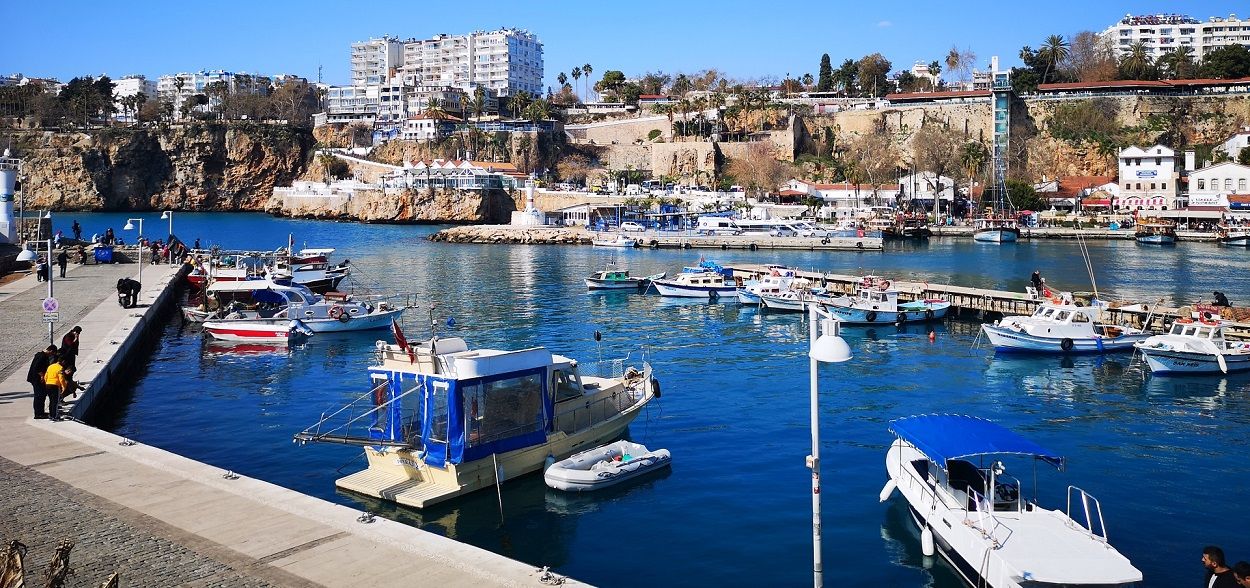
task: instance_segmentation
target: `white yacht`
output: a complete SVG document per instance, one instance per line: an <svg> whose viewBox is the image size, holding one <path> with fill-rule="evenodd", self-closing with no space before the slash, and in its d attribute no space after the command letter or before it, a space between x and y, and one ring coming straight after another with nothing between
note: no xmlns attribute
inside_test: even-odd
<svg viewBox="0 0 1250 588"><path fill-rule="evenodd" d="M1250 343L1227 341L1224 336L1224 323L1218 320L1182 318L1174 321L1166 334L1152 336L1136 344L1135 348L1141 352L1152 372L1156 374L1219 374L1250 370Z"/></svg>
<svg viewBox="0 0 1250 588"><path fill-rule="evenodd" d="M1099 322L1100 309L1093 307L1079 307L1074 305L1042 302L1031 316L1008 316L993 324L982 324L982 329L996 351L1012 352L1073 353L1099 353L1131 350L1134 344L1146 340L1151 334L1135 328Z"/></svg>
<svg viewBox="0 0 1250 588"><path fill-rule="evenodd" d="M656 279L651 282L661 296L674 297L702 298L718 299L724 296L734 296L737 291L737 287L733 281L727 280L723 274L711 271L705 271L698 273L680 273L672 278Z"/></svg>
<svg viewBox="0 0 1250 588"><path fill-rule="evenodd" d="M908 505L913 521L921 530L922 553L929 557L938 552L969 585L997 588L1033 588L1083 586L1128 587L1144 578L1127 558L1110 545L1099 501L1076 486L1067 486L1067 510L1048 509L1025 497L1022 481L1006 473L1006 466L998 458L1028 459L1021 469L1036 478L1036 461L1063 469L1064 458L990 421L969 416L941 414L909 417L892 421L890 429L897 437L886 455L887 482L879 497L884 502L896 489Z"/></svg>

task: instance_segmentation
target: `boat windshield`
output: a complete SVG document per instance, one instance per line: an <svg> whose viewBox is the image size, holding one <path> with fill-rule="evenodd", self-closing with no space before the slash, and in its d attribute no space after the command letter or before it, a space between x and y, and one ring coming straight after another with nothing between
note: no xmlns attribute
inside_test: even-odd
<svg viewBox="0 0 1250 588"><path fill-rule="evenodd" d="M1090 322L1090 318L1085 314L1081 312L1075 312L1072 316L1072 322L1077 323L1086 323Z"/></svg>
<svg viewBox="0 0 1250 588"><path fill-rule="evenodd" d="M1072 313L1069 311L1064 310L1056 313L1055 318L1056 321L1066 321Z"/></svg>

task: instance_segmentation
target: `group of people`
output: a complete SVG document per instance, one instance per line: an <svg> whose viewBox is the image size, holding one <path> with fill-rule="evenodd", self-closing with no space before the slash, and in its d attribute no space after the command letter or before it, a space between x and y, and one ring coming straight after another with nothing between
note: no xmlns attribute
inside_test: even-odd
<svg viewBox="0 0 1250 588"><path fill-rule="evenodd" d="M62 338L61 347L50 345L35 355L28 370L27 380L32 386L34 394L34 418L41 419L60 420L60 402L86 387L75 380L76 364L82 329L76 325Z"/></svg>
<svg viewBox="0 0 1250 588"><path fill-rule="evenodd" d="M1222 549L1216 546L1206 546L1202 553L1202 562L1207 571L1204 583L1204 588L1250 588L1250 562L1240 561L1230 567L1226 562L1225 555Z"/></svg>

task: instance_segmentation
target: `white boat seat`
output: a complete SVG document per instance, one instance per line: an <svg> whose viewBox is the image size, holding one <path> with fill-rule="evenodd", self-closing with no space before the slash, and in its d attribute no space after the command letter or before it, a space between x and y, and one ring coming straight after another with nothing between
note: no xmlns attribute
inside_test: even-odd
<svg viewBox="0 0 1250 588"><path fill-rule="evenodd" d="M436 355L440 355L468 351L467 343L461 338L455 337L450 338L437 339L433 341L432 352Z"/></svg>

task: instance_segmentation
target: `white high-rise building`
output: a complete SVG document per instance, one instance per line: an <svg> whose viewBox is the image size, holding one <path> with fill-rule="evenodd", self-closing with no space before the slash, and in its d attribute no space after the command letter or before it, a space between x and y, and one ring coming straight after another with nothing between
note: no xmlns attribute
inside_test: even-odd
<svg viewBox="0 0 1250 588"><path fill-rule="evenodd" d="M1227 17L1210 17L1205 23L1186 15L1174 14L1140 15L1134 16L1130 14L1102 32L1102 36L1121 54L1128 53L1134 43L1141 42L1151 58L1157 58L1179 47L1189 47L1196 62L1200 61L1208 51L1221 47L1240 44L1250 46L1250 19L1242 20L1231 14Z"/></svg>
<svg viewBox="0 0 1250 588"><path fill-rule="evenodd" d="M230 72L222 70L214 71L203 71L160 76L157 83L157 93L160 98L172 102L178 110L178 117L184 116L182 109L186 99L197 94L204 94L207 87L214 82L225 82L231 91L237 93L261 93L268 90L272 82L269 77L243 72Z"/></svg>
<svg viewBox="0 0 1250 588"><path fill-rule="evenodd" d="M392 37L387 36L351 44L351 63L352 85L361 86L383 84L396 75L401 63L404 43Z"/></svg>
<svg viewBox="0 0 1250 588"><path fill-rule="evenodd" d="M144 75L128 75L114 81L114 111L114 119L120 122L133 122L137 113L123 105L123 99L139 94L145 95L147 100L155 100L158 94L156 81L146 79Z"/></svg>
<svg viewBox="0 0 1250 588"><path fill-rule="evenodd" d="M403 43L401 73L406 86L449 86L471 92L478 86L494 91L497 96L510 96L522 90L534 95L540 95L543 90L543 46L536 36L524 30L506 28L492 31L479 31L462 35L440 35L424 40L410 40Z"/></svg>

